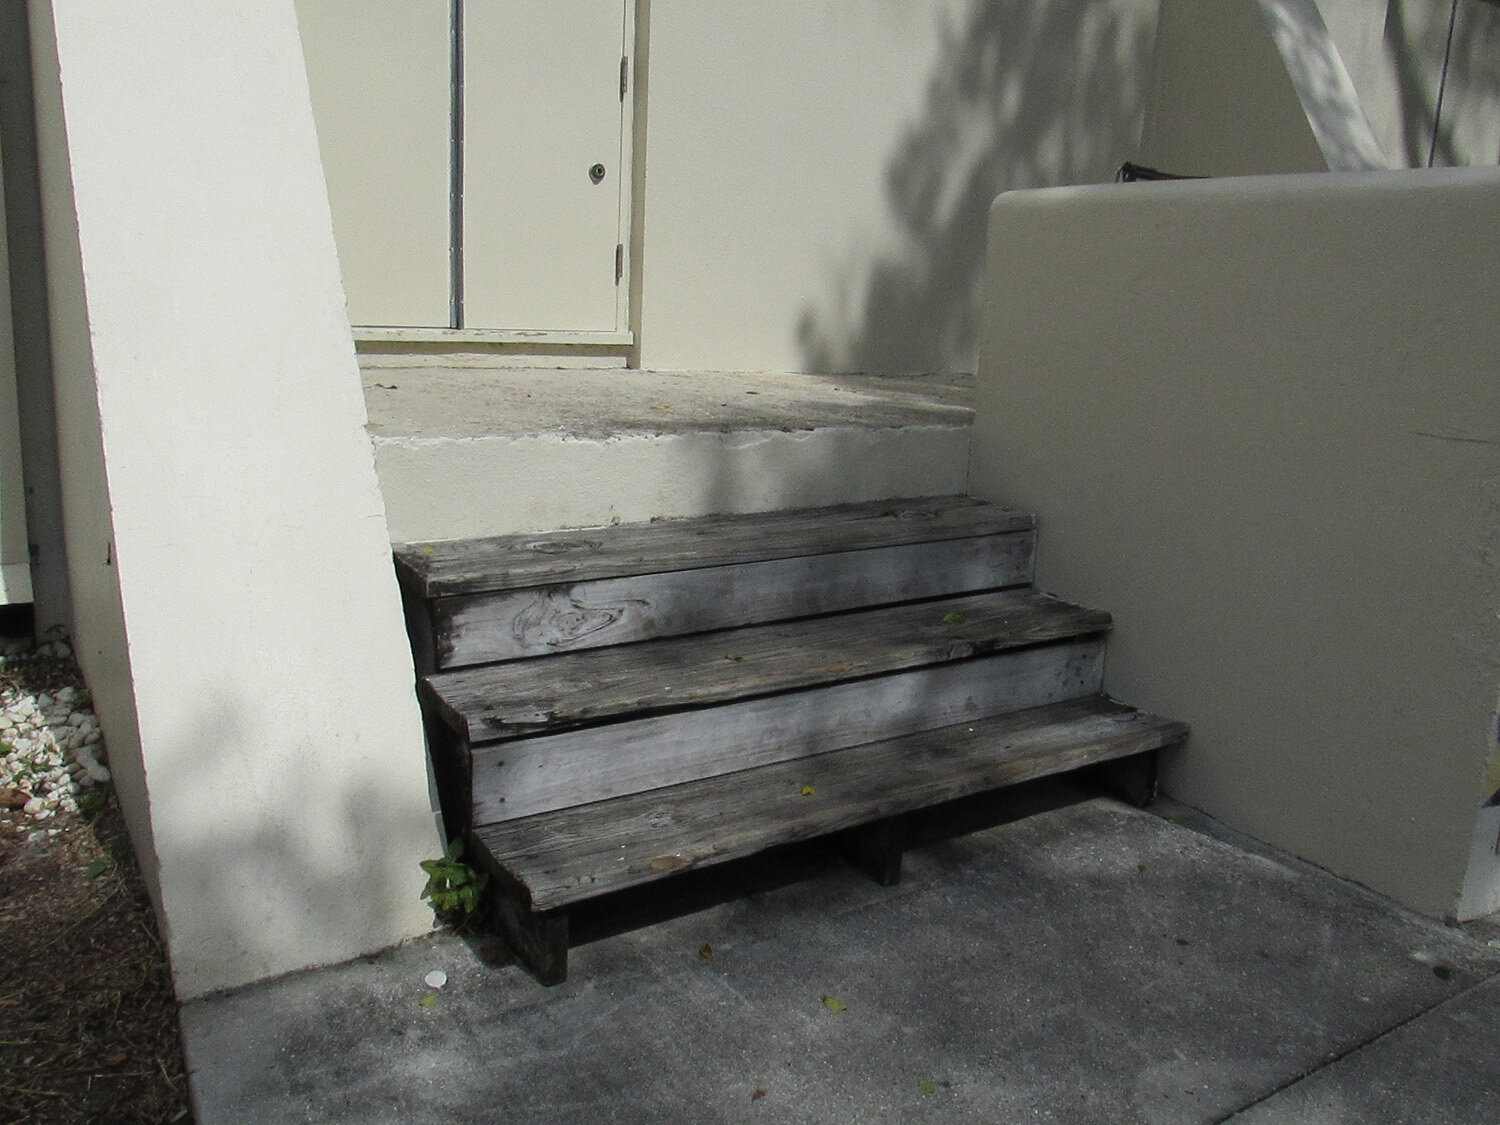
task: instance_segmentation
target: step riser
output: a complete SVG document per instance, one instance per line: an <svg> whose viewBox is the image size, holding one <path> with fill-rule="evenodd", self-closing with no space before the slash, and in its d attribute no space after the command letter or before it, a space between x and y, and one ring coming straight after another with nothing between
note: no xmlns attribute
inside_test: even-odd
<svg viewBox="0 0 1500 1125"><path fill-rule="evenodd" d="M1103 638L1093 637L820 689L488 746L473 750L473 823L483 825L903 735L1089 695L1102 690Z"/></svg>
<svg viewBox="0 0 1500 1125"><path fill-rule="evenodd" d="M1063 603L1028 589L970 595L864 611L658 640L650 644L606 648L450 671L425 678L419 686L423 697L451 728L475 744L734 701L752 696L805 690L1102 632L1110 626L1109 614Z"/></svg>
<svg viewBox="0 0 1500 1125"><path fill-rule="evenodd" d="M1031 581L1035 536L1031 531L1003 535L905 545L469 596L438 599L432 611L433 650L439 670L637 641L945 595L1024 584Z"/></svg>

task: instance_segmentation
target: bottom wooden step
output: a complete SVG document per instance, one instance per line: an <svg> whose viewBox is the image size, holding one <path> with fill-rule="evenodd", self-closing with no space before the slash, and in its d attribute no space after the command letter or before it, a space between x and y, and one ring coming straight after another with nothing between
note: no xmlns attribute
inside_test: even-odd
<svg viewBox="0 0 1500 1125"><path fill-rule="evenodd" d="M899 863L899 833L883 826L905 812L1043 776L1150 753L1181 742L1187 726L1095 696L953 726L474 828L477 857L497 876L496 922L520 958L545 984L562 980L566 970L566 909L570 904L690 869L749 855L771 847L865 825L873 827L861 851L867 866L893 882Z"/></svg>

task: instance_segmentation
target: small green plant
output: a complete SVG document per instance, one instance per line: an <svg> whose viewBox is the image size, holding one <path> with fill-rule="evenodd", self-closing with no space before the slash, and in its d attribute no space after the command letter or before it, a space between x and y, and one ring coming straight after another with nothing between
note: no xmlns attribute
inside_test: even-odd
<svg viewBox="0 0 1500 1125"><path fill-rule="evenodd" d="M103 811L107 803L107 795L103 788L98 786L94 786L79 792L77 799L77 806L81 815L87 819L91 819Z"/></svg>
<svg viewBox="0 0 1500 1125"><path fill-rule="evenodd" d="M421 861L420 866L429 877L420 897L429 899L440 916L448 916L461 924L477 911L480 898L489 878L487 873L478 872L462 860L463 842L461 838L456 838L450 842L443 858Z"/></svg>

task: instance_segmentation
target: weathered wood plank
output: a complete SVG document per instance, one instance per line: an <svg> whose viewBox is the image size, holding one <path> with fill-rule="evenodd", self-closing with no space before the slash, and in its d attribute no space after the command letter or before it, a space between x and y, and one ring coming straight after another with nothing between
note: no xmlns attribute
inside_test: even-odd
<svg viewBox="0 0 1500 1125"><path fill-rule="evenodd" d="M424 725L433 785L438 797L445 841L463 836L468 832L472 817L472 764L469 744L448 724L440 720L429 700L419 700Z"/></svg>
<svg viewBox="0 0 1500 1125"><path fill-rule="evenodd" d="M831 683L966 658L1108 629L1110 616L1027 589L989 593L593 650L440 673L423 681L423 698L472 744L573 727L628 714L633 717Z"/></svg>
<svg viewBox="0 0 1500 1125"><path fill-rule="evenodd" d="M603 802L476 828L474 838L498 864L529 889L533 909L547 910L680 871L748 855L768 847L814 837L972 794L1102 761L1143 753L1178 744L1188 732L1183 724L1142 713L1098 696L703 780Z"/></svg>
<svg viewBox="0 0 1500 1125"><path fill-rule="evenodd" d="M962 497L936 497L740 515L691 518L581 530L499 536L493 538L410 544L396 551L398 573L424 598L688 568L744 563L782 557L1029 530L1035 525L1030 514Z"/></svg>
<svg viewBox="0 0 1500 1125"><path fill-rule="evenodd" d="M443 669L704 631L1029 583L1034 539L1030 533L1005 535L942 541L601 580L440 600L433 607L437 668Z"/></svg>
<svg viewBox="0 0 1500 1125"><path fill-rule="evenodd" d="M474 824L481 825L809 755L1096 693L1101 687L1103 638L1091 637L803 691L490 745L472 752Z"/></svg>

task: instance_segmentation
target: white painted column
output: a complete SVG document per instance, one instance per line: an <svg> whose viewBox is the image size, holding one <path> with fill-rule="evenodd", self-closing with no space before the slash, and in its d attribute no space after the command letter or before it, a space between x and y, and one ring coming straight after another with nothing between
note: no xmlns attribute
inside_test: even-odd
<svg viewBox="0 0 1500 1125"><path fill-rule="evenodd" d="M342 290L292 0L32 0L45 216L76 641L104 723L119 789L165 925L179 995L187 997L374 950L430 928L417 862L438 850L418 709Z"/></svg>

